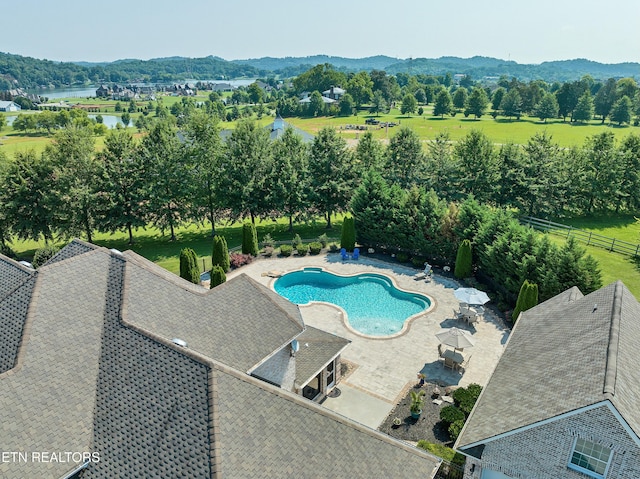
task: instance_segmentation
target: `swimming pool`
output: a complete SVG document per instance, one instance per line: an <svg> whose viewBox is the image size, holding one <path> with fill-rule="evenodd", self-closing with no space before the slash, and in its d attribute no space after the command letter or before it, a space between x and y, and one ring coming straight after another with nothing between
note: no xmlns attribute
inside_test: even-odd
<svg viewBox="0 0 640 479"><path fill-rule="evenodd" d="M422 295L399 290L387 276L371 273L360 274L353 276L340 276L318 268L304 268L306 269L288 273L277 279L274 285L274 290L282 296L299 305L304 305L314 301L327 302L337 305L346 312L349 325L356 331L366 335L383 337L396 334L402 331L406 321L413 316L427 310L431 305L430 299Z"/></svg>

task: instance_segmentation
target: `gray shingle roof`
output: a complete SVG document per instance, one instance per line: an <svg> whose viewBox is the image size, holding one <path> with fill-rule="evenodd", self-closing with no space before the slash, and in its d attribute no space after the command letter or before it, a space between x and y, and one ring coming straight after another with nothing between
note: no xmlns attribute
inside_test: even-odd
<svg viewBox="0 0 640 479"><path fill-rule="evenodd" d="M59 251L51 258L48 260L46 264L52 264L90 251L94 250L98 247L96 246L78 239L74 239L67 245Z"/></svg>
<svg viewBox="0 0 640 479"><path fill-rule="evenodd" d="M299 342L300 348L296 355L296 381L302 385L306 383L318 374L319 370L322 368L343 351L350 341L346 339L317 329L307 325L305 330L297 339Z"/></svg>
<svg viewBox="0 0 640 479"><path fill-rule="evenodd" d="M457 442L457 446L461 449L494 436L608 399L619 411L636 434L640 435L640 411L636 401L640 393L640 372L637 367L637 353L640 349L640 305L622 282L618 281L585 296L573 288L527 311L521 315L509 339L504 353L469 418Z"/></svg>
<svg viewBox="0 0 640 479"><path fill-rule="evenodd" d="M232 302L237 311L247 307L246 315L279 314L284 320L274 322L267 316L253 325L270 338L270 328L300 329L297 306L283 304L269 290L242 276L218 289L197 294L196 288L129 252L122 255L100 248L75 255L65 251L66 258L39 268L23 336L25 347L19 351L17 367L0 376L0 442L4 451L86 451L100 453L100 463L91 463L81 476L87 478L216 478L318 477L318 470L328 477L432 477L439 460L342 417L289 392L267 384L204 354L218 355L219 336L227 326L220 314L207 317L208 322L221 322L222 328L214 328L200 322L200 337L192 337L190 326L176 331L189 341L188 349L172 344L162 327L174 332L179 325L173 315L188 323L219 307L220 301ZM76 467L74 463L0 463L0 477L61 477ZM138 316L136 299L160 319L128 325L122 318ZM189 316L160 297L164 295L194 316ZM161 305L154 305L147 298L156 288L161 294L150 296ZM257 307L251 296L260 297L257 302L269 306ZM309 339L323 336L311 330ZM243 314L228 311L241 321ZM242 323L237 335L246 334Z"/></svg>
<svg viewBox="0 0 640 479"><path fill-rule="evenodd" d="M302 332L304 327L298 307L243 274L211 290L190 283L152 264L134 253L126 252L127 261L125 306L124 321L169 339L178 338L185 340L190 348L246 373L265 358L291 341Z"/></svg>
<svg viewBox="0 0 640 479"><path fill-rule="evenodd" d="M12 369L15 365L18 350L22 340L23 331L34 285L35 285L36 272L8 258L0 257L0 374Z"/></svg>

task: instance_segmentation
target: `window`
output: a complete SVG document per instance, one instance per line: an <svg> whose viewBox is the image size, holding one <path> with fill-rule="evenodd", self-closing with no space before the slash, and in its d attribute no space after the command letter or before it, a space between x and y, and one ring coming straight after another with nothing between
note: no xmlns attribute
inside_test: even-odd
<svg viewBox="0 0 640 479"><path fill-rule="evenodd" d="M595 478L604 478L606 474L611 459L612 451L610 448L579 438L577 438L573 449L569 465L569 468L577 470Z"/></svg>

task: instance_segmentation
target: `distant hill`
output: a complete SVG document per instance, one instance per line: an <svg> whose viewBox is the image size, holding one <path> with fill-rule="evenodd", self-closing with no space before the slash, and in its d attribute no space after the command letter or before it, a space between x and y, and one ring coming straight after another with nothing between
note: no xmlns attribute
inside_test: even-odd
<svg viewBox="0 0 640 479"><path fill-rule="evenodd" d="M0 91L15 88L36 88L42 86L62 86L106 82L125 82L138 81L161 82L183 81L189 79L202 80L262 77L274 75L287 78L296 76L318 64L329 63L339 70L347 72L383 70L391 74L401 73L443 75L447 73L456 74L467 74L476 79L490 76L497 77L503 75L524 81L539 79L551 82L576 80L586 74L601 80L609 78L631 77L640 78L640 63L604 64L583 59L544 62L538 65L524 64L488 57L461 58L449 56L435 59L421 58L399 59L382 55L356 59L324 55L277 58L267 57L252 59L228 61L213 55L202 58L191 58L176 56L148 60L124 59L108 62L60 62L43 60L0 52Z"/></svg>

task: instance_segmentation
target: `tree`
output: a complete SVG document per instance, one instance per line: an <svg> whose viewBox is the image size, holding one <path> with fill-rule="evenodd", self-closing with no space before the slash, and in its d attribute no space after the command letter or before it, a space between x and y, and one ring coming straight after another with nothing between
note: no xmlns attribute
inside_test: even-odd
<svg viewBox="0 0 640 479"><path fill-rule="evenodd" d="M638 90L638 88L636 80L632 78L623 78L618 80L616 86L616 95L618 99L624 96L631 98L633 98Z"/></svg>
<svg viewBox="0 0 640 479"><path fill-rule="evenodd" d="M0 115L0 132L6 125L6 120L4 116L2 115Z"/></svg>
<svg viewBox="0 0 640 479"><path fill-rule="evenodd" d="M440 116L443 118L445 114L449 114L452 110L452 100L448 90L442 89L436 98L433 112L434 116Z"/></svg>
<svg viewBox="0 0 640 479"><path fill-rule="evenodd" d="M210 290L217 286L226 282L226 275L220 266L214 265L210 272Z"/></svg>
<svg viewBox="0 0 640 479"><path fill-rule="evenodd" d="M223 201L219 189L221 180L220 175L222 157L224 150L219 133L218 118L214 115L198 110L190 116L184 128L184 133L186 138L185 147L185 153L187 160L193 169L194 177L194 185L196 193L193 198L191 216L198 220L204 217L208 219L211 225L211 235L215 236L215 225L220 207Z"/></svg>
<svg viewBox="0 0 640 479"><path fill-rule="evenodd" d="M351 76L346 85L346 90L352 97L357 108L359 108L364 104L370 101L372 94L373 82L367 72L362 71ZM344 102L344 97L340 100Z"/></svg>
<svg viewBox="0 0 640 479"><path fill-rule="evenodd" d="M489 100L487 95L485 91L482 87L474 87L469 96L467 102L465 110L465 115L473 114L476 118L480 118L485 112L488 106Z"/></svg>
<svg viewBox="0 0 640 479"><path fill-rule="evenodd" d="M575 121L586 122L591 120L593 116L593 100L591 95L589 91L585 91L580 97L576 106L573 112L573 120Z"/></svg>
<svg viewBox="0 0 640 479"><path fill-rule="evenodd" d="M600 89L599 89L594 98L594 111L596 115L600 115L602 124L605 120L610 113L614 103L616 100L616 80L610 77Z"/></svg>
<svg viewBox="0 0 640 479"><path fill-rule="evenodd" d="M309 165L311 201L318 210L323 212L327 223L327 228L331 228L331 215L344 210L349 202L355 181L353 164L351 152L347 147L345 140L338 135L335 129L326 127L319 131L312 144Z"/></svg>
<svg viewBox="0 0 640 479"><path fill-rule="evenodd" d="M57 172L55 186L55 191L60 200L59 214L61 218L65 236L74 236L84 232L88 241L92 243L92 233L95 228L99 202L98 180L102 175L101 163L94 158L94 142L91 129L82 127L78 128L70 127L57 132L51 145L46 148L43 156L52 162Z"/></svg>
<svg viewBox="0 0 640 479"><path fill-rule="evenodd" d="M182 145L170 120L159 120L142 140L140 151L141 159L146 175L146 187L148 198L147 204L149 216L152 222L163 231L169 227L171 242L176 239L175 228L186 221L191 207L191 202L193 195L193 170L188 166Z"/></svg>
<svg viewBox="0 0 640 479"><path fill-rule="evenodd" d="M612 108L610 113L610 117L612 122L617 122L619 126L623 123L631 123L632 103L630 99L625 95L615 102Z"/></svg>
<svg viewBox="0 0 640 479"><path fill-rule="evenodd" d="M465 107L467 100L468 96L468 92L466 88L458 88L454 93L452 100L453 106L461 111Z"/></svg>
<svg viewBox="0 0 640 479"><path fill-rule="evenodd" d="M221 267L224 273L230 269L230 260L227 243L225 237L216 234L213 238L212 265Z"/></svg>
<svg viewBox="0 0 640 479"><path fill-rule="evenodd" d="M354 218L350 216L348 216L343 219L341 234L341 247L349 251L353 251L355 247L356 238L356 234Z"/></svg>
<svg viewBox="0 0 640 479"><path fill-rule="evenodd" d="M395 182L405 187L420 181L424 172L425 159L420 139L415 131L407 127L402 127L391 139L387 151L388 160L385 169L385 175L390 181Z"/></svg>
<svg viewBox="0 0 640 479"><path fill-rule="evenodd" d="M376 90L373 96L372 105L370 109L371 113L376 113L378 116L380 112L386 112L388 107L384 97L380 90Z"/></svg>
<svg viewBox="0 0 640 479"><path fill-rule="evenodd" d="M55 191L55 184L56 172L52 163L38 155L32 150L15 153L14 161L6 163L6 170L3 176L3 186L0 190L0 203L3 207L6 229L12 231L19 239L30 239L37 241L44 239L46 243L52 240L55 232L60 223L59 214L59 199Z"/></svg>
<svg viewBox="0 0 640 479"><path fill-rule="evenodd" d="M130 114L127 112L123 112L121 116L121 120L123 125L125 128L126 129L129 125L131 118Z"/></svg>
<svg viewBox="0 0 640 479"><path fill-rule="evenodd" d="M401 108L401 113L404 115L410 116L410 114L415 112L417 108L417 101L412 94L408 94L403 97Z"/></svg>
<svg viewBox="0 0 640 479"><path fill-rule="evenodd" d="M500 107L503 115L509 118L513 117L520 118L522 111L522 100L520 95L517 89L512 89L505 94L501 102Z"/></svg>
<svg viewBox="0 0 640 479"><path fill-rule="evenodd" d="M247 91L250 102L255 104L259 103L264 100L264 93L263 89L259 86L257 82L254 82L247 87Z"/></svg>
<svg viewBox="0 0 640 479"><path fill-rule="evenodd" d="M313 91L310 97L310 101L308 105L307 114L312 117L318 116L322 116L325 112L325 104L322 95L317 91Z"/></svg>
<svg viewBox="0 0 640 479"><path fill-rule="evenodd" d="M460 279L469 277L472 273L472 253L471 244L468 239L464 239L459 246L456 258L454 273L455 277Z"/></svg>
<svg viewBox="0 0 640 479"><path fill-rule="evenodd" d="M242 231L242 254L249 254L255 257L258 255L258 244L257 235L256 231L255 224L251 223L244 223Z"/></svg>
<svg viewBox="0 0 640 479"><path fill-rule="evenodd" d="M289 232L293 231L293 221L307 210L309 205L308 193L309 183L309 173L308 169L309 155L309 149L300 136L295 133L293 129L286 128L283 135L273 145L273 160L272 167L267 176L267 188L268 193L267 202L277 211L286 215L289 219Z"/></svg>
<svg viewBox="0 0 640 479"><path fill-rule="evenodd" d="M138 151L138 145L130 132L123 129L116 129L111 131L105 139L105 148L97 154L97 160L101 165L102 174L98 180L98 205L99 213L96 219L96 225L99 230L113 232L123 230L128 231L129 244L133 244L133 228L145 226L147 218L146 201L148 197L146 187L146 171L141 156Z"/></svg>
<svg viewBox="0 0 640 479"><path fill-rule="evenodd" d="M545 93L541 100L536 109L536 116L541 120L545 122L549 118L556 118L558 115L558 104L555 96L551 93Z"/></svg>
<svg viewBox="0 0 640 479"><path fill-rule="evenodd" d="M356 103L355 103L353 98L348 92L340 99L340 114L344 116L348 116L353 115L356 107Z"/></svg>
<svg viewBox="0 0 640 479"><path fill-rule="evenodd" d="M180 277L195 284L200 284L200 274L197 262L197 256L194 250L190 248L183 248L180 253Z"/></svg>
<svg viewBox="0 0 640 479"><path fill-rule="evenodd" d="M368 171L374 170L378 171L382 168L385 153L384 148L380 140L375 139L371 131L366 131L360 138L355 150L355 165L362 175L363 174Z"/></svg>
<svg viewBox="0 0 640 479"><path fill-rule="evenodd" d="M559 115L563 117L563 122L567 116L572 115L576 107L579 98L583 91L583 86L578 82L567 82L562 84L562 86L555 93L559 107Z"/></svg>
<svg viewBox="0 0 640 479"><path fill-rule="evenodd" d="M270 206L264 201L268 196L267 186L265 181L272 166L272 143L269 138L269 132L252 121L243 119L237 126L226 143L226 153L222 159L220 175L221 181L219 193L235 218L251 217L251 222L255 224L255 217L265 214L270 210Z"/></svg>
<svg viewBox="0 0 640 479"><path fill-rule="evenodd" d="M498 111L500 109L500 105L504 96L506 92L505 88L501 87L498 87L493 94L492 99L492 108L494 111Z"/></svg>
<svg viewBox="0 0 640 479"><path fill-rule="evenodd" d="M293 84L294 88L297 93L301 93L305 91L316 91L321 92L326 90L333 86L346 85L346 75L336 70L334 66L327 63L317 65L293 79Z"/></svg>
<svg viewBox="0 0 640 479"><path fill-rule="evenodd" d="M472 130L461 140L454 146L454 151L459 161L460 189L460 193L465 194L472 194L481 201L489 201L493 196L493 191L495 190L499 173L497 166L493 143L485 134L477 130Z"/></svg>
<svg viewBox="0 0 640 479"><path fill-rule="evenodd" d="M522 285L516 303L512 316L512 321L515 323L521 313L537 305L538 303L538 285L534 283L529 282L529 280L525 280Z"/></svg>

